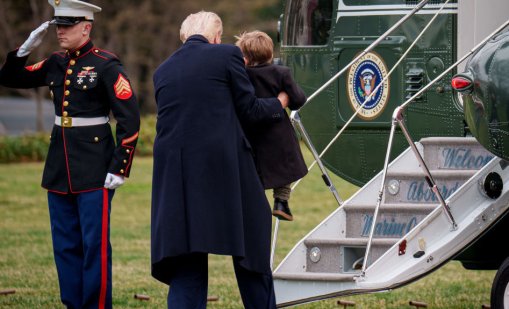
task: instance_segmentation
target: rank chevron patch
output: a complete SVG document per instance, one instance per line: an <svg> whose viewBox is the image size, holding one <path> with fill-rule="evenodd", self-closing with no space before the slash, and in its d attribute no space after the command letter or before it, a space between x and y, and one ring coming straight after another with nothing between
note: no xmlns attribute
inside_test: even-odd
<svg viewBox="0 0 509 309"><path fill-rule="evenodd" d="M114 86L115 93L117 98L124 100L131 98L132 94L132 90L131 86L129 82L120 72L118 78Z"/></svg>
<svg viewBox="0 0 509 309"><path fill-rule="evenodd" d="M26 70L27 68L27 70L32 72L35 71L39 70L43 65L46 60L46 59L30 66L25 67Z"/></svg>

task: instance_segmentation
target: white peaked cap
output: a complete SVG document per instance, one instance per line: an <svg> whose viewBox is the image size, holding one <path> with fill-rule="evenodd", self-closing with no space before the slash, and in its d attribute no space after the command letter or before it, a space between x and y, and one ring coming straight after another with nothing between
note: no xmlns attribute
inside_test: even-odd
<svg viewBox="0 0 509 309"><path fill-rule="evenodd" d="M57 17L84 17L88 20L94 20L94 13L99 13L102 9L99 7L83 1L75 0L48 0L49 4L54 7L55 11L54 16Z"/></svg>

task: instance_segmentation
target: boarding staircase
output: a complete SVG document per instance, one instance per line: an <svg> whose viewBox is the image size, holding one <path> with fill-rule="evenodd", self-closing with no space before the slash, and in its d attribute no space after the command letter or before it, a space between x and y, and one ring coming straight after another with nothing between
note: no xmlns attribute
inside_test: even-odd
<svg viewBox="0 0 509 309"><path fill-rule="evenodd" d="M505 214L509 203L509 169L505 169L505 162L489 153L472 137L459 138L431 137L415 143L443 197L450 208L457 225L453 226L447 217L436 196L429 188L424 173L410 148L397 157L389 166L386 174L384 190L374 230L368 262L362 272L373 217L383 178L382 172L376 176L353 196L339 207L296 245L275 270L274 275L277 302L280 307L338 296L391 289L416 280L450 260ZM486 177L494 173L500 175L504 187L498 197L484 191L490 187ZM501 184L494 182L491 189L498 190Z"/></svg>

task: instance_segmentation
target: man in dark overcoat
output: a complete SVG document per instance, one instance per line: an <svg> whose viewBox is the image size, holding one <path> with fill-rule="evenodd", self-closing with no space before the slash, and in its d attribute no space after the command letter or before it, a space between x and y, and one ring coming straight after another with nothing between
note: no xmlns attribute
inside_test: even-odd
<svg viewBox="0 0 509 309"><path fill-rule="evenodd" d="M244 307L253 309L276 308L270 264L271 211L255 167L250 145L241 129L239 117L246 121L280 121L288 103L286 95L280 95L281 101L276 98L257 99L245 70L242 54L236 46L220 44L223 23L215 13L201 11L187 17L180 30L184 45L159 66L154 75L154 84L158 111L157 134L154 146L154 164L152 202L152 276L169 285L168 308L205 308L207 296L207 254L231 255Z"/></svg>

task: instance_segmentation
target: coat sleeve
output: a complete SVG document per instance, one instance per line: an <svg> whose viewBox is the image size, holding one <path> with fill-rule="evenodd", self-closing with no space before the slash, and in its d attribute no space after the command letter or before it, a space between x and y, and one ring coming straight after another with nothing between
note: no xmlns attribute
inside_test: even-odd
<svg viewBox="0 0 509 309"><path fill-rule="evenodd" d="M132 162L138 138L140 125L140 116L139 109L136 98L128 78L124 71L122 66L118 60L114 59L107 64L104 75L104 82L111 110L116 120L116 145L112 160L108 169L108 173L129 177Z"/></svg>
<svg viewBox="0 0 509 309"><path fill-rule="evenodd" d="M280 101L276 98L268 98L266 99L256 98L254 89L247 74L241 52L239 48L235 47L230 59L228 70L232 95L238 116L243 121L251 123L262 122L275 122L280 121L283 117L284 110L281 105Z"/></svg>
<svg viewBox="0 0 509 309"><path fill-rule="evenodd" d="M293 79L290 69L285 68L283 76L283 90L288 94L290 102L288 106L290 110L296 110L303 106L307 99L305 93Z"/></svg>
<svg viewBox="0 0 509 309"><path fill-rule="evenodd" d="M2 85L11 88L22 88L24 89L40 87L46 85L45 81L45 77L47 73L48 61L47 59L41 61L33 65L24 67L29 56L21 57L16 57L17 49L8 53L6 61L0 71L0 85Z"/></svg>

